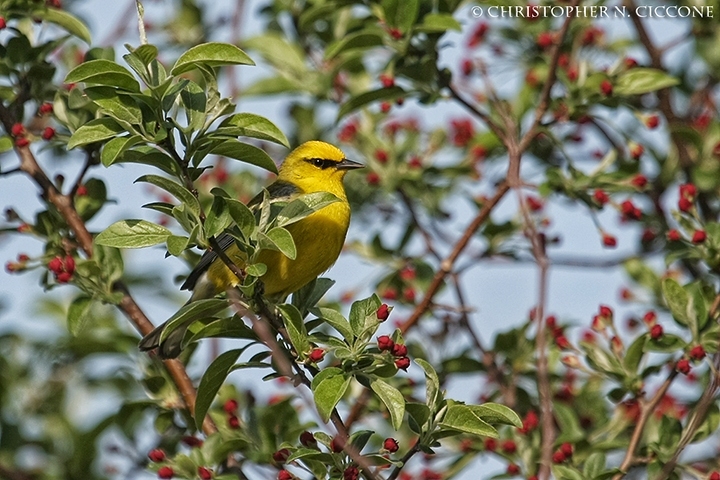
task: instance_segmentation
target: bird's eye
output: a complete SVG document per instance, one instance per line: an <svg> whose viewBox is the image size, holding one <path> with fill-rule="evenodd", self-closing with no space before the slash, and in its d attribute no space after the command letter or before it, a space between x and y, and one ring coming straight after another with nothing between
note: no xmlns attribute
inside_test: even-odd
<svg viewBox="0 0 720 480"><path fill-rule="evenodd" d="M314 167L315 166L321 169L324 165L324 161L321 159L317 158L313 160Z"/></svg>

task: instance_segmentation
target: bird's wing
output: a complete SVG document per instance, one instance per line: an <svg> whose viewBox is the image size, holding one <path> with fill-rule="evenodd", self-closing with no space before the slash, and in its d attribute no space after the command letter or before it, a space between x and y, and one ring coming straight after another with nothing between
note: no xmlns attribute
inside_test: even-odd
<svg viewBox="0 0 720 480"><path fill-rule="evenodd" d="M193 290L197 282L218 256L216 252L211 250L206 250L197 264L180 288L182 290ZM297 186L291 183L283 181L276 181L268 186L267 190L272 200L284 200L289 199L302 192ZM227 233L223 233L217 237L218 244L222 251L225 251L236 242L233 237ZM263 198L263 192L259 192L247 205L252 211L260 204Z"/></svg>

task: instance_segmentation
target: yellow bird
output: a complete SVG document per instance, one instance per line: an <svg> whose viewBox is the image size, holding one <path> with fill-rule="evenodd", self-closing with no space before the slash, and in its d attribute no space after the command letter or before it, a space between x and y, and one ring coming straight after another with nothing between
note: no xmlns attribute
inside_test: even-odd
<svg viewBox="0 0 720 480"><path fill-rule="evenodd" d="M302 194L318 192L328 192L341 199L286 227L292 236L296 247L296 259L292 260L276 250L262 250L258 255L257 262L267 265L267 272L261 277L266 297L283 298L300 289L334 264L342 250L350 220L350 208L343 185L343 179L348 170L364 167L362 164L347 159L341 150L334 146L320 141L308 141L291 152L280 167L278 178L267 188L271 199L290 200ZM189 302L214 296L239 283L237 276L226 266L214 251L208 250L180 288L194 291ZM160 344L160 338L166 323L159 326L141 340L140 349L145 351L160 347L158 353L161 358L174 358L179 355L183 338L189 324L175 329ZM242 268L246 260L245 254L238 249L233 238L226 233L218 237L218 244L235 264ZM260 204L263 194L259 194L248 205Z"/></svg>

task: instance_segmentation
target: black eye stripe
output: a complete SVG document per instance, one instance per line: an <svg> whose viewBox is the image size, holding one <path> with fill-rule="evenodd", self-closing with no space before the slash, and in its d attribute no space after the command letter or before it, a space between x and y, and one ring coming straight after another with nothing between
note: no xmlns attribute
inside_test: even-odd
<svg viewBox="0 0 720 480"><path fill-rule="evenodd" d="M331 160L319 158L308 158L304 160L320 169L325 169L336 166L338 162Z"/></svg>

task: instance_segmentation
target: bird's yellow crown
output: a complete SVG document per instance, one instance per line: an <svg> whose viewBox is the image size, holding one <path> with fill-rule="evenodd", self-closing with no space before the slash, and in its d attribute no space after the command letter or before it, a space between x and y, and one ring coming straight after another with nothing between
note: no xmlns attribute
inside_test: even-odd
<svg viewBox="0 0 720 480"><path fill-rule="evenodd" d="M308 141L299 146L288 155L280 168L278 179L294 184L306 193L325 191L332 193L340 198L346 198L342 183L346 171L361 165L346 159L344 153L338 148L330 144L320 141Z"/></svg>

